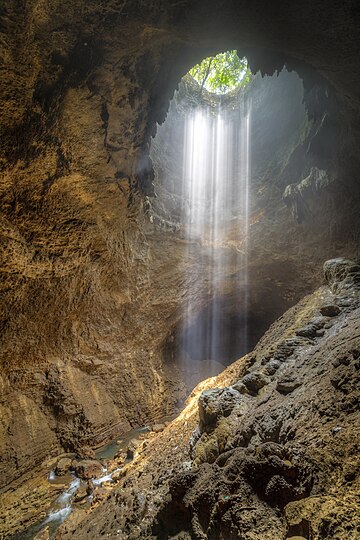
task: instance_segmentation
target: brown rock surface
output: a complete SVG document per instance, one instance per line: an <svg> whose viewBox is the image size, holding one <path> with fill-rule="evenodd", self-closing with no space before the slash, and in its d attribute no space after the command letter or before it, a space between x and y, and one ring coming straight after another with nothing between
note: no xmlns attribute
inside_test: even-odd
<svg viewBox="0 0 360 540"><path fill-rule="evenodd" d="M253 219L256 235L252 301L258 307L266 301L272 309L275 290L288 307L320 280L317 261L339 254L350 257L358 250L359 228L358 147L359 136L358 19L352 2L299 2L295 6L257 0L244 6L231 2L167 2L75 0L71 3L3 1L1 11L0 156L1 295L0 318L0 486L6 498L6 511L17 502L5 487L52 455L100 443L133 426L151 422L172 411L185 395L183 376L163 352L167 339L178 323L188 288L183 279L186 269L192 268L194 283L207 267L199 258L199 246L194 246L186 261L184 239L149 222L144 209L144 194L152 195L152 168L148 157L150 136L164 119L171 96L182 75L201 58L213 52L235 46L248 55L253 70L271 74L285 64L303 77L309 117L317 117L318 129L307 145L301 145L273 176L270 161L258 196L265 202ZM319 170L329 169L330 187L318 194ZM7 516L7 531L18 530L19 511ZM305 177L296 165L306 157L309 170ZM345 384L342 373L333 377L338 388Z"/></svg>
<svg viewBox="0 0 360 540"><path fill-rule="evenodd" d="M66 488L66 484L50 484L47 478L49 467L56 465L47 463L43 469L31 470L21 478L11 482L0 494L0 538L16 537L23 531L46 517L46 513L57 496Z"/></svg>
<svg viewBox="0 0 360 540"><path fill-rule="evenodd" d="M66 458L61 458L57 463L56 465L55 472L58 476L61 476L65 474L69 471L72 466L73 459L69 458L68 458L64 457Z"/></svg>
<svg viewBox="0 0 360 540"><path fill-rule="evenodd" d="M93 460L81 460L74 465L74 469L78 477L87 480L100 476L102 472L103 466L99 461Z"/></svg>
<svg viewBox="0 0 360 540"><path fill-rule="evenodd" d="M50 538L49 527L46 527L34 536L34 540L49 540Z"/></svg>
<svg viewBox="0 0 360 540"><path fill-rule="evenodd" d="M57 538L79 540L86 537L89 527L98 535L114 535L115 527L119 538L210 538L281 539L296 536L318 540L334 538L353 540L357 538L360 524L356 510L359 485L358 471L359 417L358 403L359 397L358 365L360 356L360 289L353 280L352 290L339 287L335 296L327 285L307 297L275 322L252 353L239 360L217 377L201 383L189 399L187 407L165 430L154 437L141 455L124 469L125 476L108 501L94 510L75 528L61 527ZM271 357L281 355L283 359L278 371L256 396L240 394L230 407L223 409L222 392L231 391L231 384L264 367ZM347 304L324 335L311 343L293 337L298 328L317 319L322 305L330 301ZM197 402L205 389L208 396L216 388L212 411L218 405L218 413L206 430L202 425L194 431L197 424ZM289 374L303 384L284 396L276 390L277 381ZM336 358L346 358L347 362L339 364ZM188 443L193 432L190 449Z"/></svg>

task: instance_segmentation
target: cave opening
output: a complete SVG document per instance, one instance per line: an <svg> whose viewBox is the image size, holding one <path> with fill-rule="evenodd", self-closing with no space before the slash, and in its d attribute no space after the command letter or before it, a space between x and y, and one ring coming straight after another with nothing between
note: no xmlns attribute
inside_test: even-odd
<svg viewBox="0 0 360 540"><path fill-rule="evenodd" d="M197 383L220 372L233 361L251 350L272 321L288 308L293 300L289 287L288 271L291 263L286 261L282 269L275 264L263 265L261 271L256 262L257 224L267 218L268 209L263 206L262 195L267 189L267 176L277 174L281 183L281 165L303 141L300 134L311 128L303 103L303 85L297 74L283 70L275 75L263 78L250 72L246 58L239 58L235 50L202 60L183 77L171 102L166 120L158 129L152 141L150 154L155 172L155 197L146 199L148 216L153 226L173 232L183 243L183 271L184 291L180 312L163 345L163 360L173 362L180 370L188 394ZM269 291L269 280L275 277L277 281Z"/></svg>

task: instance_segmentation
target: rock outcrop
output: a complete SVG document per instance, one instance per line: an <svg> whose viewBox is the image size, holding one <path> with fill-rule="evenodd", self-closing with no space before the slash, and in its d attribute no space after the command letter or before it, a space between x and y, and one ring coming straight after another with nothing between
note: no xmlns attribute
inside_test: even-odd
<svg viewBox="0 0 360 540"><path fill-rule="evenodd" d="M116 535L121 538L256 539L290 538L356 540L360 526L356 502L359 486L359 460L358 456L359 418L360 303L359 268L356 262L337 259L325 263L327 284L308 296L276 321L251 353L230 367L222 374L199 385L180 417L154 438L126 471L125 477L105 504L98 507L73 528L70 521L59 530L58 538L80 540L91 530L97 535ZM313 324L324 329L324 334L309 338L296 336L298 329ZM324 305L339 306L338 315L320 316ZM267 368L276 358L279 363L277 370L270 375ZM250 393L246 392L249 380L262 382L250 385Z"/></svg>

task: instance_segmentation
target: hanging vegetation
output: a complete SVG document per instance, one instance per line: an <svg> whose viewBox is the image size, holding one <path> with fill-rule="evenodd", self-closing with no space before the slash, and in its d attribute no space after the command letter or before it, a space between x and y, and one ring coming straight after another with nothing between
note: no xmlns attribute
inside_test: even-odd
<svg viewBox="0 0 360 540"><path fill-rule="evenodd" d="M204 88L210 92L218 94L224 94L237 88L246 86L250 81L252 75L245 57L240 60L236 50L232 50L210 57L206 58L200 63L194 66L189 72L192 77L199 83L201 90Z"/></svg>

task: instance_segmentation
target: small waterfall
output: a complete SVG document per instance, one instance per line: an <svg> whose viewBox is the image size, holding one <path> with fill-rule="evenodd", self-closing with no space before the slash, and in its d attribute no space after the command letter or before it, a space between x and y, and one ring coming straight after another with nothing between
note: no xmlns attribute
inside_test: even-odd
<svg viewBox="0 0 360 540"><path fill-rule="evenodd" d="M198 109L189 113L185 125L183 167L183 198L185 202L182 219L185 225L188 244L188 260L197 259L200 275L194 275L192 264L186 277L187 295L183 318L182 349L185 353L182 359L183 367L186 373L188 363L194 358L205 360L215 365L224 339L224 314L221 307L221 298L231 292L237 316L242 320L241 330L231 337L235 349L245 352L248 347L248 322L247 318L249 295L248 253L249 247L249 191L250 169L250 125L251 109L243 104L238 111L227 111L220 108L215 112L210 107ZM201 323L196 323L196 316L202 306L207 304L207 309ZM232 280L231 291L228 284Z"/></svg>
<svg viewBox="0 0 360 540"><path fill-rule="evenodd" d="M80 485L80 478L74 478L71 482L67 490L60 494L56 500L52 511L50 511L47 517L44 522L44 524L51 522L63 522L68 516L72 510L71 502L74 495Z"/></svg>

